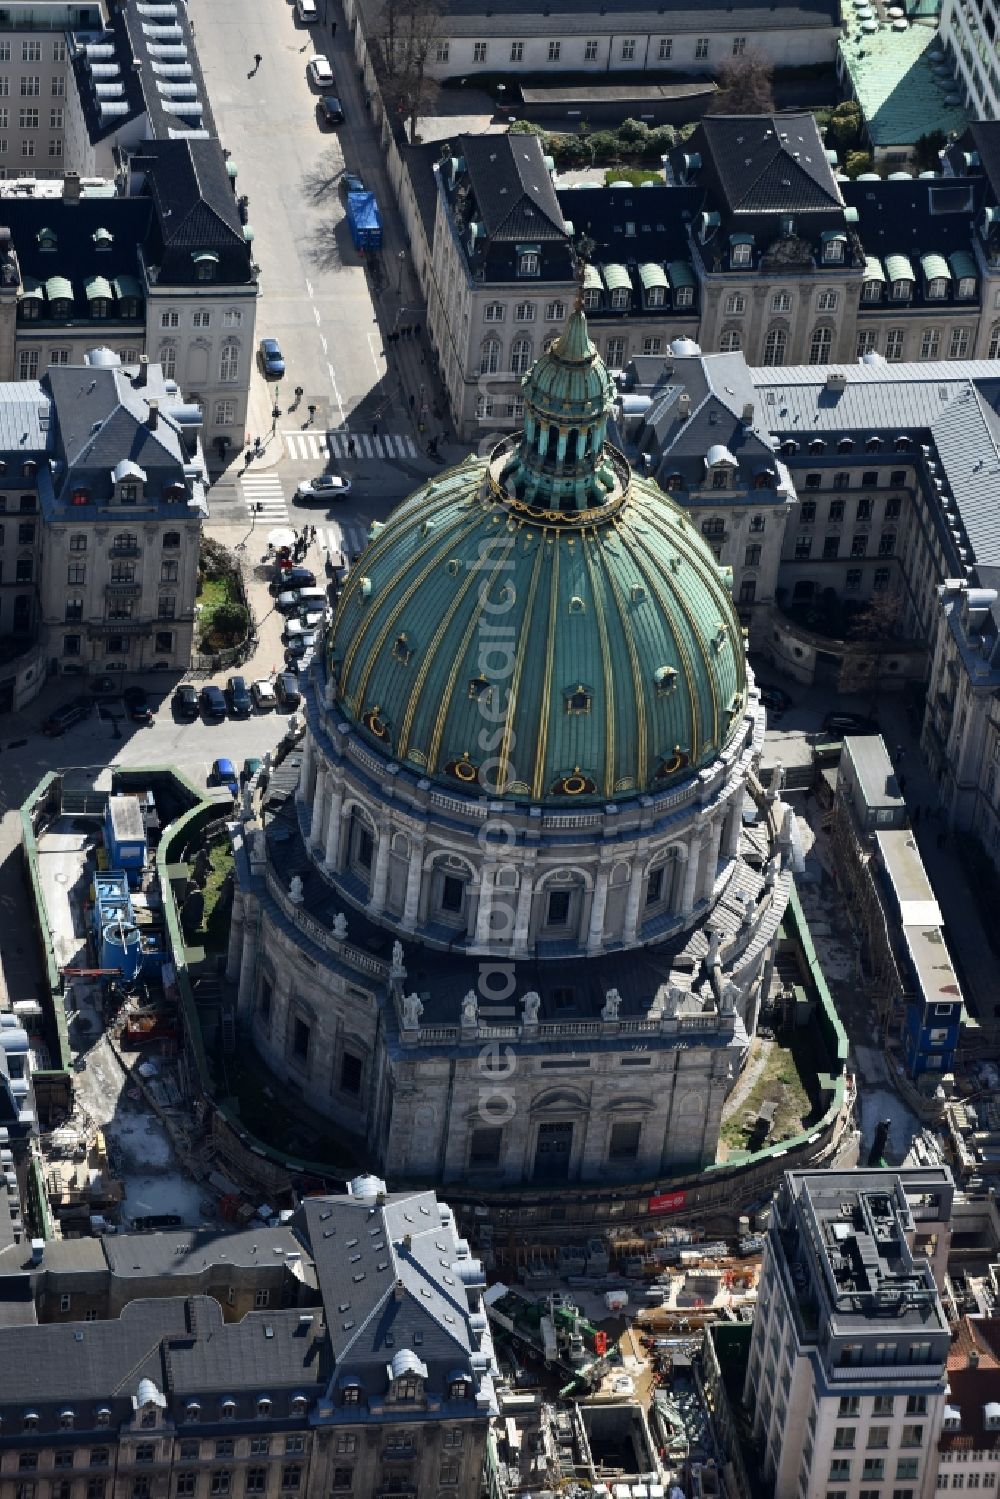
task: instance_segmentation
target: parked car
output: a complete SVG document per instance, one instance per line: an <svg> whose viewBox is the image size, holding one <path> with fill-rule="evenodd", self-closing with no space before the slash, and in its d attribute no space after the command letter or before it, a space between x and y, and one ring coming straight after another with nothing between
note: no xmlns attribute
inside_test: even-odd
<svg viewBox="0 0 1000 1499"><path fill-rule="evenodd" d="M299 18L304 24L311 25L318 21L318 10L315 0L296 0L296 10Z"/></svg>
<svg viewBox="0 0 1000 1499"><path fill-rule="evenodd" d="M274 684L278 702L282 709L289 709L297 707L301 702L301 695L296 678L291 672L277 673Z"/></svg>
<svg viewBox="0 0 1000 1499"><path fill-rule="evenodd" d="M263 767L263 760L258 757L249 757L244 760L242 769L240 775L240 783L242 787L257 776Z"/></svg>
<svg viewBox="0 0 1000 1499"><path fill-rule="evenodd" d="M201 689L200 698L201 709L206 719L213 720L220 720L226 717L226 702L225 697L221 689L214 685L206 685Z"/></svg>
<svg viewBox="0 0 1000 1499"><path fill-rule="evenodd" d="M878 733L878 725L872 718L847 712L831 712L824 717L821 727L822 732L837 739L848 735L869 735Z"/></svg>
<svg viewBox="0 0 1000 1499"><path fill-rule="evenodd" d="M219 758L213 761L207 782L211 786L225 786L234 799L239 795L239 784L237 774L232 761L227 758Z"/></svg>
<svg viewBox="0 0 1000 1499"><path fill-rule="evenodd" d="M265 377L279 379L285 374L285 362L278 341L270 337L261 339L259 349L261 364Z"/></svg>
<svg viewBox="0 0 1000 1499"><path fill-rule="evenodd" d="M316 576L310 569L299 566L286 569L278 569L274 578L270 585L270 593L275 596L284 592L305 587L316 587Z"/></svg>
<svg viewBox="0 0 1000 1499"><path fill-rule="evenodd" d="M340 99L333 95L325 95L320 99L318 107L321 118L324 123L331 126L342 124L346 118Z"/></svg>
<svg viewBox="0 0 1000 1499"><path fill-rule="evenodd" d="M344 498L351 493L351 482L346 477L334 474L326 474L301 483L295 493L295 498L300 501L338 499Z"/></svg>
<svg viewBox="0 0 1000 1499"><path fill-rule="evenodd" d="M60 736L69 728L91 715L94 704L90 697L78 696L55 709L43 722L41 726L43 734L53 737Z"/></svg>
<svg viewBox="0 0 1000 1499"><path fill-rule="evenodd" d="M140 686L130 686L123 692L123 699L127 712L128 717L133 723L148 725L153 723L153 714L149 704L146 692Z"/></svg>
<svg viewBox="0 0 1000 1499"><path fill-rule="evenodd" d="M282 635L283 642L287 644L305 635L316 635L316 626L307 626L300 617L292 617L286 623Z"/></svg>
<svg viewBox="0 0 1000 1499"><path fill-rule="evenodd" d="M241 675L229 677L227 682L226 693L230 710L234 717L249 717L252 710L252 704L249 692L245 680Z"/></svg>
<svg viewBox="0 0 1000 1499"><path fill-rule="evenodd" d="M314 55L309 60L307 66L307 73L310 81L314 87L321 89L331 88L334 84L334 74L328 58L323 55Z"/></svg>
<svg viewBox="0 0 1000 1499"><path fill-rule="evenodd" d="M254 681L250 689L251 698L256 709L261 712L272 711L277 705L277 697L271 679L263 678Z"/></svg>
<svg viewBox="0 0 1000 1499"><path fill-rule="evenodd" d="M319 609L311 608L294 616L298 623L308 630L317 630L321 627L326 616L325 608Z"/></svg>
<svg viewBox="0 0 1000 1499"><path fill-rule="evenodd" d="M172 706L177 717L189 721L197 718L199 711L199 700L198 691L191 683L182 683L176 689L172 698Z"/></svg>
<svg viewBox="0 0 1000 1499"><path fill-rule="evenodd" d="M307 652L314 650L318 641L318 631L307 631L289 637L286 643L285 650L286 659L290 658L294 660L304 657Z"/></svg>
<svg viewBox="0 0 1000 1499"><path fill-rule="evenodd" d="M365 192L366 188L363 179L357 174L345 170L342 174L339 183L339 190L342 197L346 198L350 192Z"/></svg>
<svg viewBox="0 0 1000 1499"><path fill-rule="evenodd" d="M779 716L794 707L793 700L785 690L772 684L766 684L760 683L761 703L774 715Z"/></svg>

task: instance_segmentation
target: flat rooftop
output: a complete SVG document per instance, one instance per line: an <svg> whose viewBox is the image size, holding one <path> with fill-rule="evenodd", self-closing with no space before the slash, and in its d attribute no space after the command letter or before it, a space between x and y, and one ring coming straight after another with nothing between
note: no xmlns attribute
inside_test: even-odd
<svg viewBox="0 0 1000 1499"><path fill-rule="evenodd" d="M932 130L960 134L971 120L962 103L961 90L943 59L934 19L908 24L898 31L893 22L859 20L856 6L846 2L842 8L846 33L839 43L839 54L863 113L873 145L881 149L914 145L920 136Z"/></svg>
<svg viewBox="0 0 1000 1499"><path fill-rule="evenodd" d="M887 749L881 736L877 735L847 736L844 742L844 752L849 758L866 803L870 807L896 807L904 803Z"/></svg>

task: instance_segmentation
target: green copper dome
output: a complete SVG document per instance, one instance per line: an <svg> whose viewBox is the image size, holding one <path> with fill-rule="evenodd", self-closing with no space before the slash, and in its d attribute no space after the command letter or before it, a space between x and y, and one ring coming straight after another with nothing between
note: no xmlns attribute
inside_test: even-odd
<svg viewBox="0 0 1000 1499"><path fill-rule="evenodd" d="M746 682L743 640L724 575L692 524L653 482L633 476L624 458L603 437L613 389L577 312L560 340L525 380L526 431L500 443L488 458L473 458L421 487L396 510L352 569L327 640L327 664L341 711L388 757L455 790L541 802L601 801L664 789L716 759L745 709Z"/></svg>

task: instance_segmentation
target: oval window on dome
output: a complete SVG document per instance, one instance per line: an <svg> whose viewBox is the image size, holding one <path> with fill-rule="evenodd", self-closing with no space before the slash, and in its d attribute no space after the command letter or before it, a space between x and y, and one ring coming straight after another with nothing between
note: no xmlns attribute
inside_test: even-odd
<svg viewBox="0 0 1000 1499"><path fill-rule="evenodd" d="M388 741L390 736L387 722L381 715L381 708L377 705L365 714L362 721L367 729L377 738L383 741Z"/></svg>
<svg viewBox="0 0 1000 1499"><path fill-rule="evenodd" d="M569 796L592 795L596 793L598 788L595 780L580 769L577 765L572 771L559 777L551 786L550 794L560 796Z"/></svg>
<svg viewBox="0 0 1000 1499"><path fill-rule="evenodd" d="M669 695L676 690L678 679L678 674L675 668L668 666L662 666L654 672L654 681L656 689L658 695L663 696Z"/></svg>
<svg viewBox="0 0 1000 1499"><path fill-rule="evenodd" d="M579 683L577 686L564 693L565 712L570 715L582 715L589 714L591 710L593 694L591 689Z"/></svg>
<svg viewBox="0 0 1000 1499"><path fill-rule="evenodd" d="M470 760L467 750L461 758L450 760L445 767L445 772L466 785L472 785L478 783L478 767Z"/></svg>
<svg viewBox="0 0 1000 1499"><path fill-rule="evenodd" d="M469 680L468 689L469 698L483 703L488 706L492 703L493 691L491 683L484 677L476 677Z"/></svg>
<svg viewBox="0 0 1000 1499"><path fill-rule="evenodd" d="M690 754L676 745L671 754L665 755L655 773L655 779L663 779L678 774L690 764Z"/></svg>

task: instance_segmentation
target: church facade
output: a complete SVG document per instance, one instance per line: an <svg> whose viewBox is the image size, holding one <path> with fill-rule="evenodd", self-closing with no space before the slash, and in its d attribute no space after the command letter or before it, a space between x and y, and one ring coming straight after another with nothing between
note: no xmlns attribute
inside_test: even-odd
<svg viewBox="0 0 1000 1499"><path fill-rule="evenodd" d="M296 772L274 776L263 826L246 817L236 834L238 884L229 954L243 1031L281 1084L306 1100L394 1182L480 1181L492 1186L665 1179L715 1160L722 1109L752 1039L789 884L788 810L755 781L765 722L724 571L682 511L610 446L604 429L615 391L577 310L560 339L525 379L525 430L419 488L373 535L347 582L305 695L308 726Z"/></svg>

